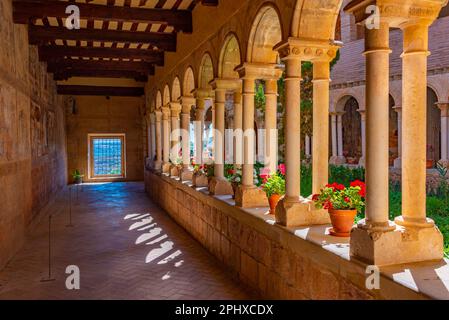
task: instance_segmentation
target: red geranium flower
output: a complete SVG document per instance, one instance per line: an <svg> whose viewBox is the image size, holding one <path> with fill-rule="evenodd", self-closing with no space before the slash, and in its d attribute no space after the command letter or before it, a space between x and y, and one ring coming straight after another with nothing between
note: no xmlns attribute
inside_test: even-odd
<svg viewBox="0 0 449 320"><path fill-rule="evenodd" d="M285 175L286 171L286 167L285 164L279 164L278 169L282 175Z"/></svg>
<svg viewBox="0 0 449 320"><path fill-rule="evenodd" d="M312 196L312 200L314 201L317 201L319 198L319 194L315 194Z"/></svg>
<svg viewBox="0 0 449 320"><path fill-rule="evenodd" d="M360 189L359 194L361 197L365 197L366 195L366 187L365 183L359 180L354 180L356 181L351 182L350 186L353 187L359 187Z"/></svg>

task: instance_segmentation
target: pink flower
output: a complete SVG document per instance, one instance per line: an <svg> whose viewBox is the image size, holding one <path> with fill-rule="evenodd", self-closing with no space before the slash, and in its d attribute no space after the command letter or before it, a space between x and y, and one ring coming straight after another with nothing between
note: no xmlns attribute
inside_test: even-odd
<svg viewBox="0 0 449 320"><path fill-rule="evenodd" d="M278 169L282 175L285 175L286 171L286 167L285 164L279 164Z"/></svg>

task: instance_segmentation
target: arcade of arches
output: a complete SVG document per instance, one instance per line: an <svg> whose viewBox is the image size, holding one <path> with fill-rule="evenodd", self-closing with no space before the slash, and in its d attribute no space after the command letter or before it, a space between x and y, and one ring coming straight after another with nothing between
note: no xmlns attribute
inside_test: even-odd
<svg viewBox="0 0 449 320"><path fill-rule="evenodd" d="M163 62L146 74L132 72L133 81L144 76L145 81L136 94L129 94L134 85L127 85L127 97L112 94L64 93L77 77L74 66L56 74L64 97L55 92L55 83L48 79L51 89L42 83L43 99L39 93L23 99L48 103L47 109L55 109L56 127L68 121L57 130L59 138L67 136L67 151L55 141L56 149L49 153L57 170L84 168L86 133L126 132L126 170L134 181L144 178L147 195L241 280L264 297L290 299L449 299L449 266L443 252L443 236L426 211L427 162L449 164L449 84L446 67L429 71L443 55L433 56L433 35L441 32L447 0L226 0L209 7L206 1L192 1L193 31L182 25L165 31L175 35L175 50L166 53ZM367 190L365 217L355 225L348 240L329 236L330 219L327 211L314 208L310 197L301 197L301 146L310 158L312 169L312 192L317 193L329 180L329 164L361 165L365 166ZM280 161L286 165L286 193L277 206L275 215L267 215L268 203L264 192L254 184L255 160L262 162L268 171L275 172ZM306 61L312 65L310 132L306 135L301 131L302 67ZM395 168L400 171L402 184L402 214L392 221L389 217L389 172ZM371 290L365 286L367 265L379 266L381 274L381 289ZM379 28L359 30L368 18L366 9L371 3L380 6ZM19 149L10 167L18 171L23 164L29 172L25 180L31 183L31 168L36 166L34 158L21 158ZM225 176L228 163L242 171L241 183L235 190ZM213 175L209 177L193 172L192 158L196 164L213 164ZM8 186L15 178L2 178L9 158L0 147L0 177ZM0 253L7 261L18 248L6 245ZM44 188L46 195L63 187L64 179ZM0 91L9 83L25 87L10 75L10 80L0 79ZM47 77L44 64L35 78ZM10 194L7 203L18 202L17 195ZM108 106L104 113L91 106ZM19 92L14 100L19 108L21 96ZM3 120L0 108L0 137ZM263 109L257 104L258 99L263 99ZM15 205L20 212L28 210ZM25 231L20 229L20 242ZM20 122L20 113L13 112ZM339 61L330 68L337 56ZM63 109L69 110L64 118Z"/></svg>

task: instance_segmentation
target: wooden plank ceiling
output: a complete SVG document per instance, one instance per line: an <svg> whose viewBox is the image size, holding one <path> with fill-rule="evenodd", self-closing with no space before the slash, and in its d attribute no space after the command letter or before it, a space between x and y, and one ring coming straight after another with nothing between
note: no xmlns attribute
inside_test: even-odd
<svg viewBox="0 0 449 320"><path fill-rule="evenodd" d="M72 77L105 78L128 78L143 82L147 81L148 75L154 75L155 66L164 66L164 51L176 51L177 32L192 33L192 11L197 4L216 6L219 0L78 0L74 1L62 0L14 0L13 5L13 14L15 23L28 25L29 39L30 44L38 46L40 60L47 62L48 72L53 73L55 80L66 80ZM58 92L62 94L77 94L104 95L108 92L122 92L116 87L107 88L86 85L58 86ZM65 25L67 5L76 4L80 10L80 29L68 30ZM125 95L142 95L142 88L137 87L133 89L124 89Z"/></svg>

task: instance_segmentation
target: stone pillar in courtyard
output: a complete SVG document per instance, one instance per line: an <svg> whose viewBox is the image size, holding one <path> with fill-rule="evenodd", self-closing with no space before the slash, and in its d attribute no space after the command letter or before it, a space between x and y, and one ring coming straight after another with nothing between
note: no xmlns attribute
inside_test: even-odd
<svg viewBox="0 0 449 320"><path fill-rule="evenodd" d="M440 163L447 167L449 167L449 102L440 102L436 104L441 111L441 158Z"/></svg>
<svg viewBox="0 0 449 320"><path fill-rule="evenodd" d="M171 134L170 132L171 147L170 158L171 162L170 171L170 176L178 177L180 172L178 165L182 163L178 163L181 159L181 151L180 138L181 134L180 125L180 114L182 110L181 104L177 102L170 102L171 118Z"/></svg>
<svg viewBox="0 0 449 320"><path fill-rule="evenodd" d="M278 88L277 83L278 79L267 79L265 82L266 87L265 94L266 99L265 114L265 155L264 161L265 167L270 173L274 173L277 171L278 155L278 149L277 114L277 106Z"/></svg>
<svg viewBox="0 0 449 320"><path fill-rule="evenodd" d="M254 102L255 92L255 79L265 80L268 85L267 90L271 96L267 99L268 125L271 130L276 129L276 106L274 106L276 98L275 93L277 89L276 79L280 79L282 72L273 64L259 64L243 63L237 70L243 82L243 158L242 183L237 190L235 197L236 205L243 208L260 207L265 207L269 205L264 191L254 185L254 164L256 160L255 152L256 134L254 126L255 100ZM273 163L273 169L278 163Z"/></svg>
<svg viewBox="0 0 449 320"><path fill-rule="evenodd" d="M161 170L162 168L162 130L161 126L162 116L162 112L160 111L155 111L155 119L156 147L156 154L155 169L157 170Z"/></svg>
<svg viewBox="0 0 449 320"><path fill-rule="evenodd" d="M361 119L361 142L362 152L362 156L359 160L359 166L360 166L364 167L366 162L365 160L366 156L366 113L364 109L361 109L357 111L360 113Z"/></svg>
<svg viewBox="0 0 449 320"><path fill-rule="evenodd" d="M234 165L237 168L241 168L243 161L243 113L242 98L241 87L240 90L236 90L234 93L234 125L233 129L234 135L233 147Z"/></svg>
<svg viewBox="0 0 449 320"><path fill-rule="evenodd" d="M215 79L211 84L215 92L215 109L214 116L215 114L214 141L214 175L209 184L209 192L213 195L231 195L233 192L232 187L230 182L226 180L224 173L225 155L225 114L226 92L237 89L235 82L231 80Z"/></svg>
<svg viewBox="0 0 449 320"><path fill-rule="evenodd" d="M286 226L297 226L325 224L330 223L329 214L324 210L316 210L311 200L300 196L300 171L301 157L299 152L301 143L300 126L300 99L301 65L302 61L311 61L316 63L315 71L316 79L315 88L327 97L314 96L317 108L324 111L327 118L328 112L329 90L329 73L325 68L335 55L337 50L337 46L322 42L294 38L290 38L285 42L276 47L285 65L285 93L286 97L285 114L285 139L286 149L285 154L286 176L286 193L277 206L276 211L276 223ZM328 138L318 134L314 139L314 148L313 155L315 156L328 147ZM325 182L322 173L314 172L315 188ZM326 151L326 160L319 156L314 161L316 168L325 166L328 160ZM322 121L322 114L318 118ZM325 123L329 123L326 118Z"/></svg>
<svg viewBox="0 0 449 320"><path fill-rule="evenodd" d="M150 143L149 155L151 159L151 162L154 164L156 152L156 118L154 113L151 113L150 116Z"/></svg>
<svg viewBox="0 0 449 320"><path fill-rule="evenodd" d="M394 160L394 168L398 168L397 169L401 168L402 158L401 160L402 152L402 107L400 106L396 106L393 108L397 114L397 118L398 124L397 122L398 128L398 156L399 157Z"/></svg>
<svg viewBox="0 0 449 320"><path fill-rule="evenodd" d="M180 173L180 177L181 181L192 180L193 170L191 167L191 161L190 154L191 156L190 143L190 135L191 111L196 102L193 97L182 97L181 100L182 109L181 118L181 131L182 145L181 149L182 155L182 163L183 167Z"/></svg>
<svg viewBox="0 0 449 320"><path fill-rule="evenodd" d="M367 0L349 4L345 9L354 14L357 23L364 23L366 6L375 4L381 7L387 5L393 7L381 15L379 28L365 29L366 85L366 128L367 132L366 159L366 216L351 233L350 248L351 256L371 264L386 265L439 259L443 258L443 238L433 221L426 217L426 94L428 43L428 27L437 16L444 1L397 1L385 0L371 1ZM402 192L402 216L395 219L395 224L389 221L389 176L388 172L389 128L389 42L389 28L402 28L404 36L402 108Z"/></svg>

